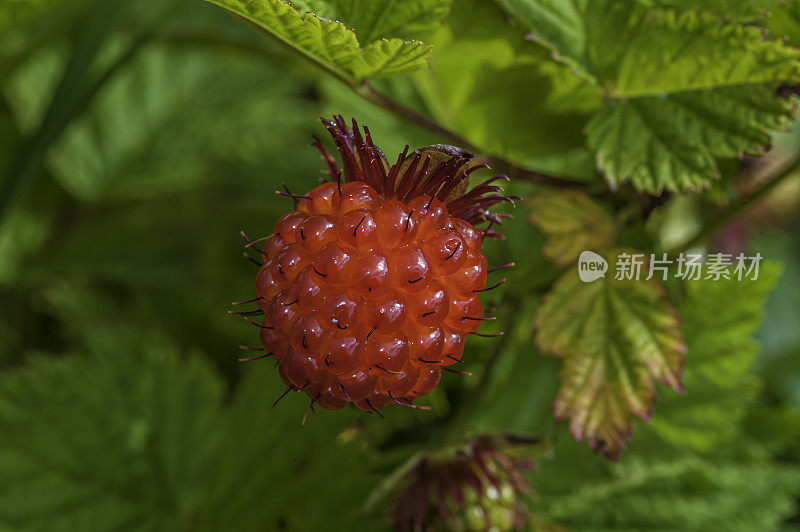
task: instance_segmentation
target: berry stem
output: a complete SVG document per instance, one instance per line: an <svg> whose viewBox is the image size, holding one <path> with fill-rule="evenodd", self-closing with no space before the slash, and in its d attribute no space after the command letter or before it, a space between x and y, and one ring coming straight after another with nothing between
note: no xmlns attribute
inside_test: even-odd
<svg viewBox="0 0 800 532"><path fill-rule="evenodd" d="M358 84L347 83L354 93L373 104L390 112L405 120L441 137L456 145L474 153L481 153L481 150L459 135L414 110L391 99L379 92L368 81ZM492 166L506 169L509 175L515 178L555 188L587 188L588 184L563 178L554 177L535 171L522 168L498 156L488 155L487 158Z"/></svg>

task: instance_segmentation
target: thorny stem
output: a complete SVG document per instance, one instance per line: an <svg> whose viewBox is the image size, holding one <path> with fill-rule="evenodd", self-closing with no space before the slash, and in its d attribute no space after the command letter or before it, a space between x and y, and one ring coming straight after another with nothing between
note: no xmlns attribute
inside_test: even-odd
<svg viewBox="0 0 800 532"><path fill-rule="evenodd" d="M680 253L704 244L711 239L722 229L755 205L780 184L800 170L800 157L788 167L788 168L755 191L747 195L737 197L732 204L718 212L705 222L701 232L683 244L669 251L673 253Z"/></svg>

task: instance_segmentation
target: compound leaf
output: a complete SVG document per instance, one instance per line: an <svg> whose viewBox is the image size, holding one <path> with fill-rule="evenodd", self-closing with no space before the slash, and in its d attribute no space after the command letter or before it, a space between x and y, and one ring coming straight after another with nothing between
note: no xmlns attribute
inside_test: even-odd
<svg viewBox="0 0 800 532"><path fill-rule="evenodd" d="M289 112L276 117L273 111L276 105L292 105L300 114L305 110L303 100L296 96L298 83L283 71L259 60L246 57L231 61L231 55L200 48L187 50L155 45L147 48L109 80L83 115L72 123L50 154L48 167L67 190L79 199L96 201L110 197L151 197L176 191L190 191L206 178L209 161L237 156L246 160L256 160L281 151L289 140L305 141L306 137L291 137L289 130L300 129L301 118ZM232 84L238 87L236 91L227 90Z"/></svg>
<svg viewBox="0 0 800 532"><path fill-rule="evenodd" d="M246 375L226 413L221 429L225 435L220 455L212 468L213 482L208 483L206 497L208 503L198 522L202 523L201 530L270 530L278 528L289 530L383 530L380 515L367 516L360 512L360 505L356 501L364 500L378 481L361 446L347 438L348 427L356 413L344 411L334 413L320 409L316 413L309 412L305 425L300 424L310 399L305 393L291 393L273 409L273 403L284 389L271 364L249 365Z"/></svg>
<svg viewBox="0 0 800 532"><path fill-rule="evenodd" d="M736 23L723 23L717 17L692 11L681 13L669 10L650 10L646 22L637 29L637 34L619 64L613 92L617 97L640 97L712 89L723 87L790 81L800 79L800 53L780 41L767 40L760 28Z"/></svg>
<svg viewBox="0 0 800 532"><path fill-rule="evenodd" d="M531 29L531 36L551 47L561 59L604 89L605 94L620 98L649 96L738 85L787 81L800 78L800 66L798 52L780 42L765 39L759 28L735 23L726 23L707 13L652 8L642 1L619 2L607 0L503 0Z"/></svg>
<svg viewBox="0 0 800 532"><path fill-rule="evenodd" d="M578 462L574 452L558 460L558 464L541 463L537 480L541 512L573 531L606 530L706 530L717 527L723 521L725 530L778 530L782 520L792 515L794 508L793 496L800 486L800 475L796 467L783 465L739 453L732 456L702 457L689 453L675 457L648 457L631 453L610 468L601 468L596 464Z"/></svg>
<svg viewBox="0 0 800 532"><path fill-rule="evenodd" d="M115 329L94 331L89 342L98 356L39 357L20 370L0 377L0 482L0 526L13 530L271 530L285 526L292 530L331 530L378 530L373 519L359 514L359 506L350 502L366 496L374 483L359 446L335 439L353 416L314 416L304 428L299 423L307 403L282 404L280 410L272 407L279 380L270 366L253 366L230 406L224 408L222 379L197 357L181 360L172 350L149 340L137 344L135 332Z"/></svg>
<svg viewBox="0 0 800 532"><path fill-rule="evenodd" d="M761 410L750 411L758 385L751 368L757 347L753 334L761 322L765 298L780 269L763 264L757 280L686 281L686 295L679 306L685 324L681 327L688 346L683 395L665 394L659 401L651 422L639 428L635 441L620 461L608 466L569 439L560 439L551 460L540 463L536 476L540 513L574 530L623 529L659 529L706 530L724 521L731 530L775 529L794 512L794 497L800 487L800 472L796 467L769 457L768 442L751 440L742 428L744 414L758 415ZM781 418L780 436L789 434L785 418Z"/></svg>

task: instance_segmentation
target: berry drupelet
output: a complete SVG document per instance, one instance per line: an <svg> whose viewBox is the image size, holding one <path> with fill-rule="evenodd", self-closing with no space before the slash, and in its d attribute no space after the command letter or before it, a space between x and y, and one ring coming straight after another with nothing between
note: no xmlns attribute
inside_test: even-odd
<svg viewBox="0 0 800 532"><path fill-rule="evenodd" d="M472 154L450 146L433 146L408 154L408 145L391 167L373 142L366 126L363 135L354 119L351 130L339 115L332 121L323 120L342 157L342 170L316 139L315 145L324 158L331 179L302 196L279 192L295 199L295 210L280 218L269 238L247 244L260 247L263 262L256 278L256 313L262 312L261 341L266 354L276 360L280 376L290 389L307 392L313 403L335 410L351 403L364 410L376 412L391 402L407 406L436 387L443 371L461 359L467 336L476 333L485 318L479 294L487 289L487 260L481 249L484 238L498 235L490 228L507 215L490 213L488 209L498 202L511 201L492 182L505 176L496 177L466 191L469 174L486 165L468 166ZM490 226L482 230L475 227L484 221Z"/></svg>

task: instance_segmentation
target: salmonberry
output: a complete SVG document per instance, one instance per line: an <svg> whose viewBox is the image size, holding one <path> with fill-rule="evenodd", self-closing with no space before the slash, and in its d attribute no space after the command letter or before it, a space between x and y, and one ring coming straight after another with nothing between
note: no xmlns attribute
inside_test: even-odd
<svg viewBox="0 0 800 532"><path fill-rule="evenodd" d="M387 488L395 491L386 512L395 522L396 530L502 532L527 528L532 523L531 515L524 501L533 495L533 491L525 476L526 471L533 467L533 461L523 455L537 454L540 441L521 435L484 435L475 437L456 447L443 449L430 455L421 455L405 464L402 469L392 476L394 480Z"/></svg>
<svg viewBox="0 0 800 532"><path fill-rule="evenodd" d="M479 296L487 284L487 260L481 249L484 237L496 234L490 227L481 231L474 226L481 222L496 223L501 217L488 211L493 204L511 199L489 180L466 192L468 176L483 165L468 167L471 154L453 147L435 146L408 154L408 146L391 167L373 143L366 126L363 137L355 120L351 131L338 115L333 122L323 121L335 140L343 161L342 172L317 139L315 146L321 151L333 181L322 183L304 196L289 195L296 201L296 209L281 218L261 248L263 263L256 278L256 303L264 316L260 326L263 349L277 361L280 376L290 389L305 391L315 403L334 410L351 403L366 411L377 411L392 402L407 406L436 387L442 371L461 359L467 335L475 333L485 319Z"/></svg>

